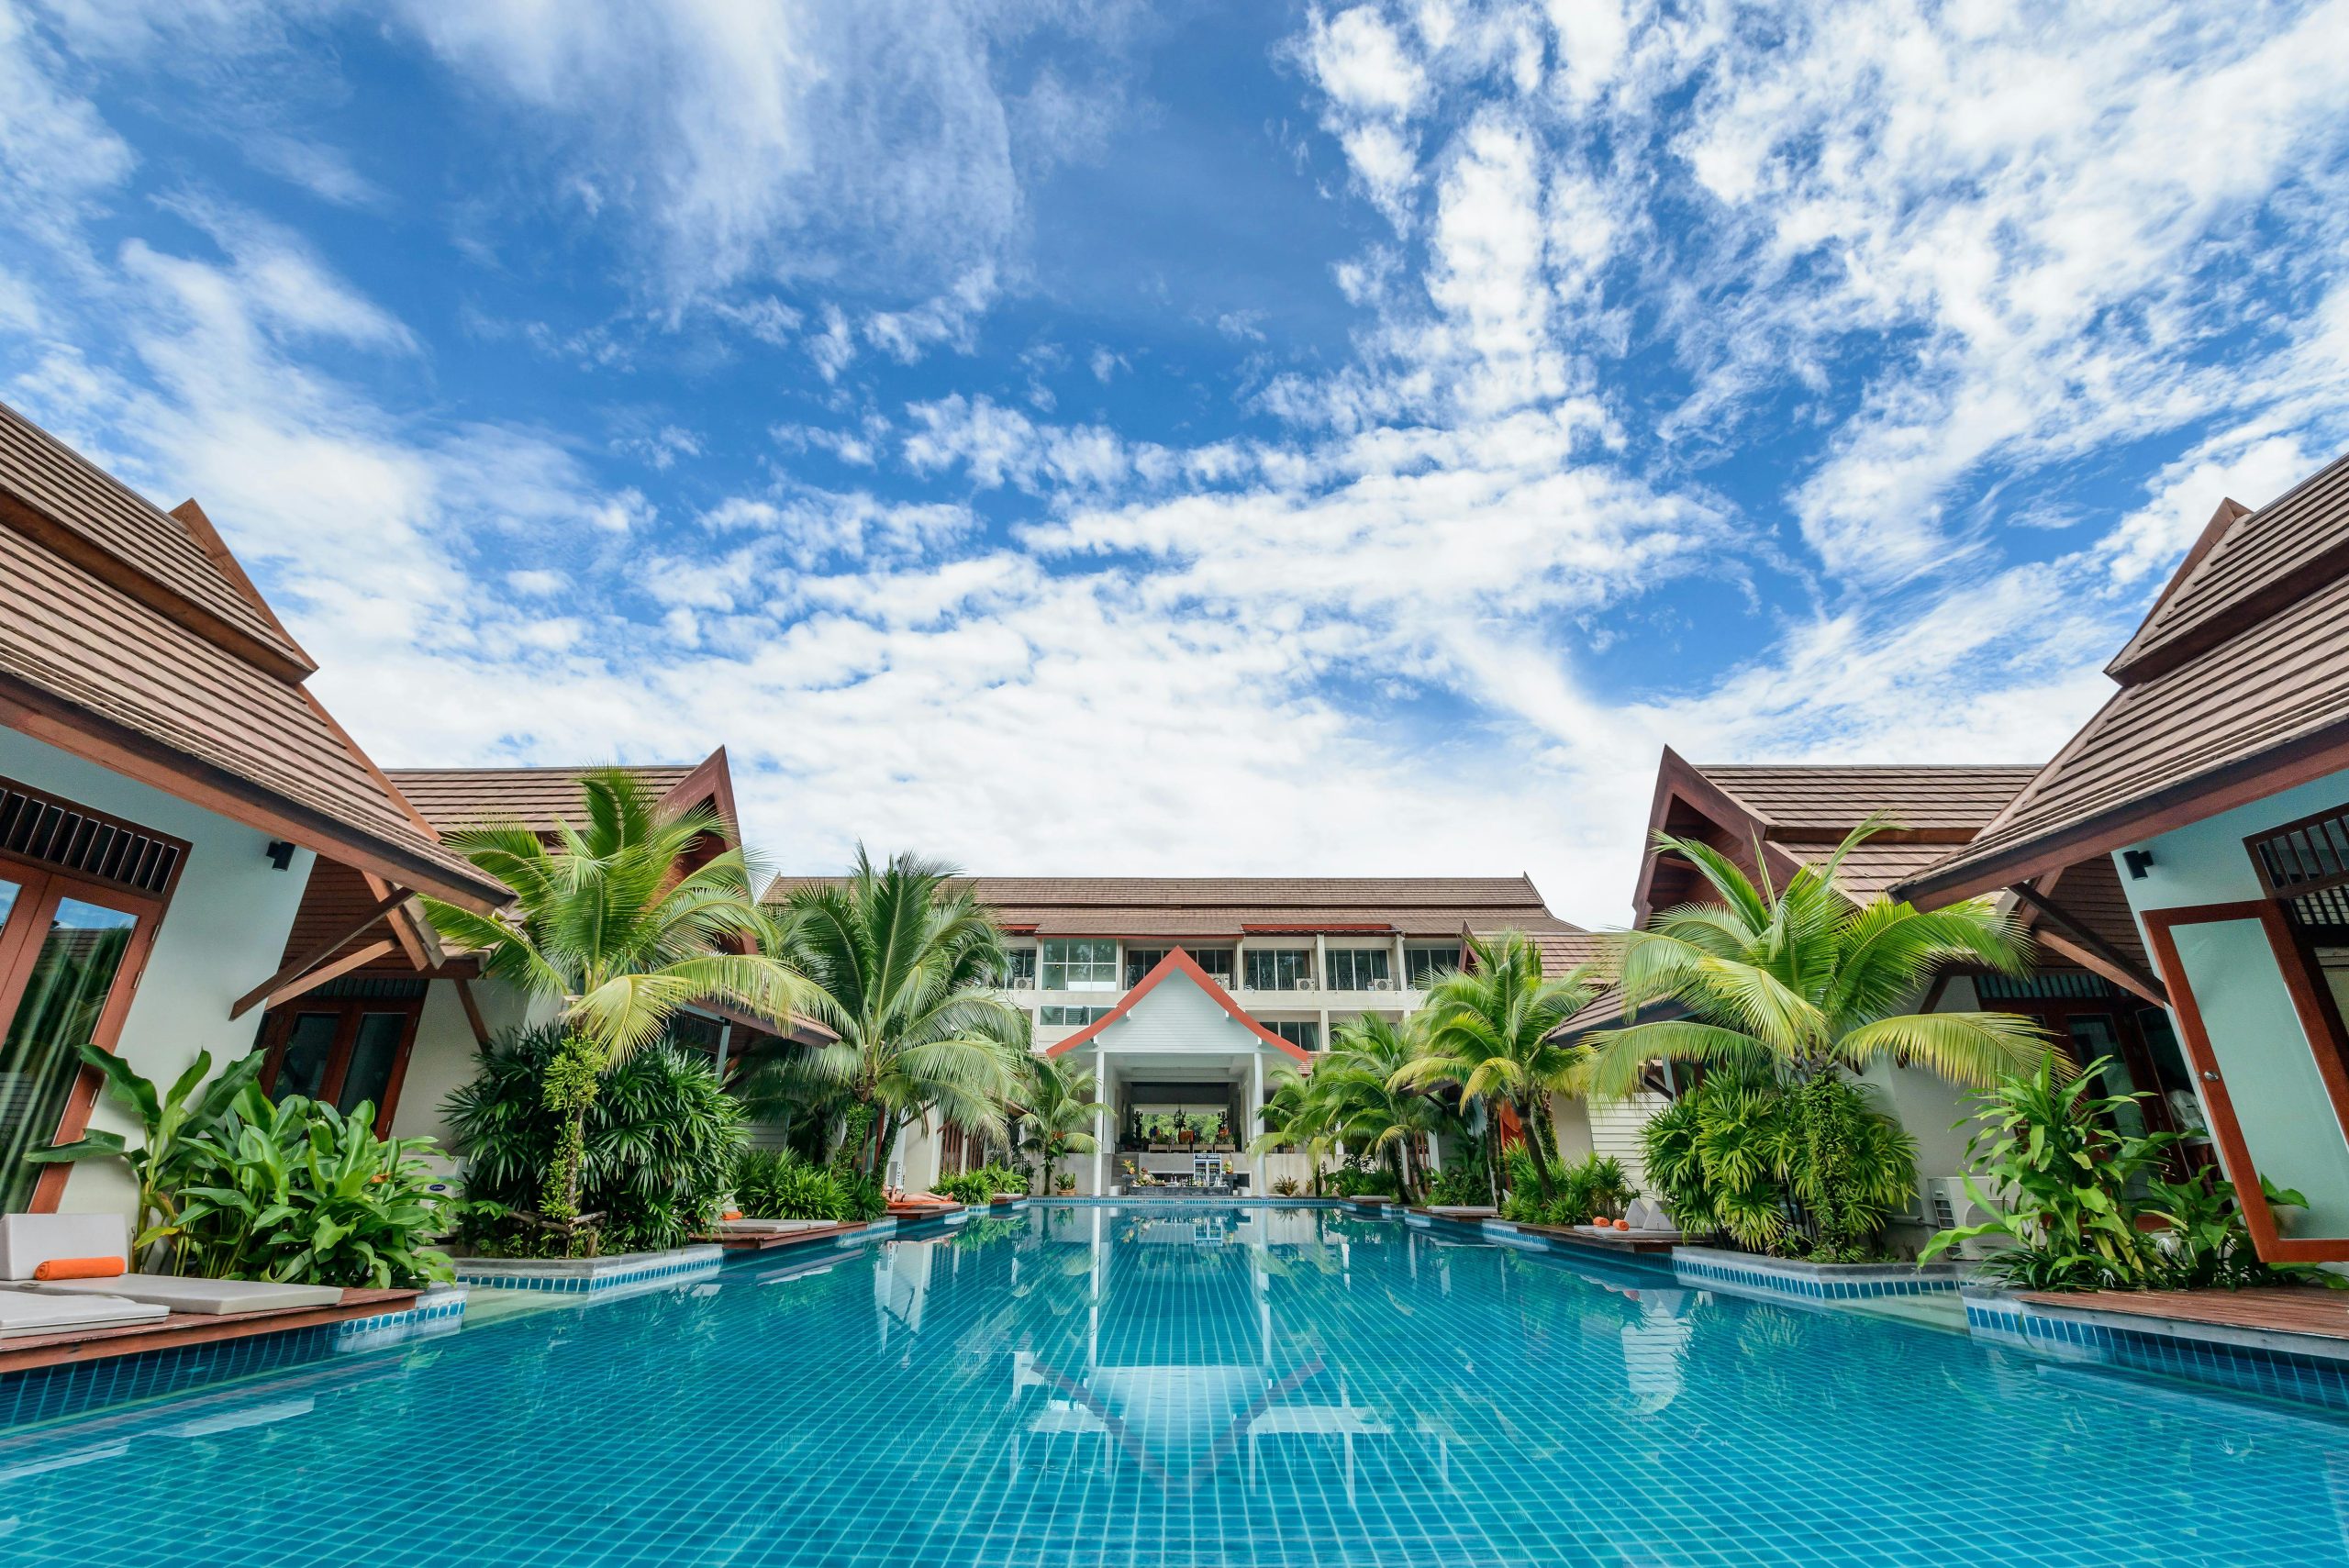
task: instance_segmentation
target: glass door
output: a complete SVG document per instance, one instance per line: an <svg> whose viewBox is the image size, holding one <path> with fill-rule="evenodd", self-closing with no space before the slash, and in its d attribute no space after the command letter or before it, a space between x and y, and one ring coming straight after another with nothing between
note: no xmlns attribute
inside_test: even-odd
<svg viewBox="0 0 2349 1568"><path fill-rule="evenodd" d="M58 1140L83 1067L77 1047L103 1040L108 1008L127 967L140 914L106 900L107 895L59 879L38 876L1 884L8 925L0 934L0 1004L8 1019L0 1040L0 1173L6 1173L0 1209L17 1212L30 1205L45 1168L24 1162L24 1154Z"/></svg>
<svg viewBox="0 0 2349 1568"><path fill-rule="evenodd" d="M2308 982L2296 940L2278 904L2248 901L2149 911L2144 917L2149 941L2167 985L2210 1124L2261 1257L2271 1262L2349 1261L2349 1068L2337 1019ZM2259 1188L2262 1177L2301 1191L2309 1199L2288 1236L2282 1233Z"/></svg>

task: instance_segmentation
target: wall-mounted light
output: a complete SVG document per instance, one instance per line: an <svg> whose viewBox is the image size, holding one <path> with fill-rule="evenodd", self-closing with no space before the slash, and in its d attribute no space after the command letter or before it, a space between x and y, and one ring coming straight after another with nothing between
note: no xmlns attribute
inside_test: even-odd
<svg viewBox="0 0 2349 1568"><path fill-rule="evenodd" d="M2132 880L2143 880L2151 867L2154 864L2154 856L2150 850L2130 850L2123 852L2123 862Z"/></svg>
<svg viewBox="0 0 2349 1568"><path fill-rule="evenodd" d="M265 853L274 868L281 872L289 869L296 847L292 841L278 840L270 841Z"/></svg>

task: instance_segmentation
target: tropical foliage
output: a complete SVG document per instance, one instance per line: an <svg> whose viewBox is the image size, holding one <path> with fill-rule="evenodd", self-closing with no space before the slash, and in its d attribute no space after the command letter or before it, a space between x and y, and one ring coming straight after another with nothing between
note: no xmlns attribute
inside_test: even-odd
<svg viewBox="0 0 2349 1568"><path fill-rule="evenodd" d="M749 1150L738 1157L733 1184L734 1204L743 1214L755 1218L844 1221L864 1218L848 1187L831 1171L787 1151Z"/></svg>
<svg viewBox="0 0 2349 1568"><path fill-rule="evenodd" d="M1557 1173L1557 1195L1544 1202L1531 1178L1531 1158L1524 1148L1511 1148L1508 1162L1512 1170L1511 1195L1501 1209L1502 1218L1518 1222L1564 1227L1586 1225L1599 1218L1618 1218L1636 1195L1620 1163L1613 1158L1592 1152L1581 1161L1563 1167Z"/></svg>
<svg viewBox="0 0 2349 1568"><path fill-rule="evenodd" d="M1097 1086L1093 1073L1048 1056L1032 1057L1027 1066L1027 1083L1019 1095L1017 1150L1035 1164L1046 1187L1054 1186L1063 1172L1059 1163L1069 1156L1097 1151L1099 1144L1091 1131L1100 1109L1094 1102Z"/></svg>
<svg viewBox="0 0 2349 1568"><path fill-rule="evenodd" d="M2180 1135L2167 1132L2128 1134L2137 1095L2102 1096L2092 1092L2108 1061L2101 1059L2066 1082L2054 1074L2052 1054L2034 1072L2009 1076L1984 1096L1967 1161L1991 1186L1987 1195L1973 1174L1965 1178L1968 1195L1995 1218L1936 1234L1921 1255L1929 1259L1963 1241L1993 1236L2008 1243L1982 1266L2012 1284L2036 1290L2237 1288L2290 1281L2349 1287L2349 1282L2313 1267L2265 1264L2257 1258L2232 1185L2212 1174L2167 1177ZM2301 1194L2270 1186L2265 1194L2271 1207L2305 1207Z"/></svg>
<svg viewBox="0 0 2349 1568"><path fill-rule="evenodd" d="M1412 1021L1423 1031L1424 1051L1396 1073L1402 1087L1456 1084L1464 1098L1511 1108L1525 1134L1534 1182L1545 1204L1557 1196L1547 1150L1553 1094L1573 1088L1581 1052L1556 1038L1566 1021L1587 1006L1598 991L1598 971L1586 964L1557 979L1546 976L1539 949L1520 932L1504 932L1490 939L1467 938L1471 967L1446 973L1432 985L1426 1006Z"/></svg>
<svg viewBox="0 0 2349 1568"><path fill-rule="evenodd" d="M1687 1016L1638 1022L1594 1036L1583 1083L1595 1096L1621 1097L1636 1091L1650 1062L1669 1061L1731 1068L1748 1084L1757 1071L1783 1080L1796 1119L1797 1149L1787 1179L1804 1206L1820 1256L1841 1257L1865 1250L1872 1206L1865 1195L1878 1131L1866 1106L1836 1089L1843 1074L1887 1059L1922 1066L1961 1084L1986 1085L2043 1057L2045 1032L2027 1018L1994 1011L1904 1012L1937 966L1955 962L2021 973L2030 963L2029 943L2012 922L1983 900L1923 911L1883 896L1855 904L1834 883L1847 856L1887 825L1874 817L1852 832L1822 864L1799 868L1782 889L1754 881L1723 853L1704 843L1659 833L1656 847L1694 865L1720 901L1664 910L1647 929L1622 934L1618 974L1628 1018L1654 1002L1676 1002Z"/></svg>
<svg viewBox="0 0 2349 1568"><path fill-rule="evenodd" d="M663 1042L639 1050L600 1072L577 1118L579 1221L598 1251L621 1251L671 1248L708 1229L733 1178L746 1136L740 1106L722 1088L708 1061ZM463 1157L466 1195L495 1206L468 1218L468 1241L497 1251L530 1251L535 1228L517 1217L542 1189L543 1174L573 1131L573 1110L544 1093L551 1072L568 1059L575 1034L558 1023L506 1033L480 1050L475 1078L452 1095L445 1106L456 1151Z"/></svg>
<svg viewBox="0 0 2349 1568"><path fill-rule="evenodd" d="M1341 1196L1372 1190L1412 1200L1419 1161L1414 1152L1428 1134L1445 1130L1455 1120L1436 1099L1408 1085L1408 1073L1425 1059L1425 1048L1416 1019L1396 1020L1372 1016L1348 1021L1332 1030L1331 1050L1315 1060L1309 1073L1277 1070L1265 1113L1265 1131L1252 1146L1260 1151L1288 1150L1306 1151L1318 1173L1324 1155L1342 1143L1352 1157L1336 1176Z"/></svg>
<svg viewBox="0 0 2349 1568"><path fill-rule="evenodd" d="M85 1064L99 1073L106 1095L138 1120L140 1137L136 1144L111 1131L94 1130L72 1143L29 1151L24 1157L32 1162L72 1162L88 1160L120 1160L128 1168L136 1189L131 1254L135 1263L160 1248L168 1261L168 1272L180 1273L185 1251L179 1196L189 1182L196 1140L222 1125L245 1090L255 1083L264 1059L258 1051L227 1064L217 1078L211 1078L212 1057L200 1050L192 1063L167 1090L160 1090L117 1056L84 1040L77 1049Z"/></svg>
<svg viewBox="0 0 2349 1568"><path fill-rule="evenodd" d="M558 1119L558 1135L538 1170L537 1214L531 1215L512 1188L518 1217L546 1228L569 1252L591 1244L581 1236L588 1113L610 1068L662 1035L671 1017L691 1002L717 1000L768 1019L788 1019L803 988L788 964L764 950L774 934L751 888L750 870L739 847L727 847L696 863L699 851L730 834L725 820L706 807L664 813L649 785L623 769L605 769L582 778L583 824L559 823L552 847L518 821L449 834L449 846L515 891L514 903L494 917L427 899L427 911L440 934L476 953L484 974L561 1004L562 1047L540 1061L540 1094Z"/></svg>
<svg viewBox="0 0 2349 1568"><path fill-rule="evenodd" d="M429 1139L380 1140L372 1132L375 1108L364 1102L346 1117L331 1106L294 1095L273 1105L255 1084L263 1058L257 1052L230 1063L212 1079L210 1055L201 1051L178 1080L162 1091L113 1055L84 1043L82 1058L102 1074L106 1093L140 1123L138 1143L102 1130L26 1157L42 1162L117 1158L127 1165L137 1188L132 1259L174 1274L374 1287L409 1286L451 1277L447 1257L424 1244L446 1228L456 1207L431 1175Z"/></svg>
<svg viewBox="0 0 2349 1568"><path fill-rule="evenodd" d="M996 994L996 978L1008 966L1000 933L986 910L940 863L904 854L876 867L862 848L847 879L796 889L771 949L808 982L803 1008L840 1037L833 1043L787 1051L761 1067L747 1093L765 1104L839 1095L871 1115L852 1157L861 1174L877 1179L903 1127L929 1110L993 1141L1006 1137L1005 1104L1015 1100L1025 1080L1027 1016Z"/></svg>
<svg viewBox="0 0 2349 1568"><path fill-rule="evenodd" d="M188 1140L187 1184L181 1193L182 1271L215 1277L375 1288L413 1287L454 1278L447 1254L427 1245L445 1229L456 1206L424 1157L435 1148L429 1138L379 1140L373 1131L374 1106L363 1102L346 1117L329 1104L290 1095L273 1105L257 1085L242 1089L229 1113Z"/></svg>
<svg viewBox="0 0 2349 1568"><path fill-rule="evenodd" d="M1875 1108L1863 1088L1837 1076L1792 1086L1765 1064L1751 1062L1717 1067L1649 1121L1642 1133L1644 1170L1677 1226L1694 1234L1724 1233L1740 1247L1762 1252L1825 1251L1808 1236L1821 1194L1830 1190L1845 1233L1838 1256L1868 1255L1890 1216L1906 1207L1914 1189L1915 1141L1893 1118ZM1810 1161L1807 1128L1813 1118L1830 1129L1833 1159L1828 1178Z"/></svg>
<svg viewBox="0 0 2349 1568"><path fill-rule="evenodd" d="M985 1204L996 1195L1026 1195L1030 1189L1028 1174L1007 1164L990 1163L968 1172L944 1178L934 1184L939 1195L967 1204Z"/></svg>

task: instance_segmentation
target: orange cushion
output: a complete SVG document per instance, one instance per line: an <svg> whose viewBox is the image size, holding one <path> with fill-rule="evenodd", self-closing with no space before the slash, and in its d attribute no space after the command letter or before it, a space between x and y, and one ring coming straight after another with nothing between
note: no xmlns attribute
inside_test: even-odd
<svg viewBox="0 0 2349 1568"><path fill-rule="evenodd" d="M118 1257L86 1257L46 1260L36 1265L33 1277L38 1281L47 1281L114 1277L123 1275L127 1271L125 1261Z"/></svg>
<svg viewBox="0 0 2349 1568"><path fill-rule="evenodd" d="M727 1221L735 1221L743 1218L742 1213L740 1209L729 1209L722 1213L721 1219Z"/></svg>

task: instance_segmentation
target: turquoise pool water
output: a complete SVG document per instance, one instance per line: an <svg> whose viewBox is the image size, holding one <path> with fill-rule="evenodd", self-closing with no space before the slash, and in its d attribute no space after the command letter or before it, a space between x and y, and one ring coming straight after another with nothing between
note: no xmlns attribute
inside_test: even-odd
<svg viewBox="0 0 2349 1568"><path fill-rule="evenodd" d="M1760 1305L1680 1288L1657 1266L1568 1263L1319 1208L1038 1207L919 1240L733 1262L711 1281L589 1306L562 1306L426 1340L0 1438L0 1562L464 1565L740 1564L1271 1565L2336 1563L2349 1561L2349 1425L1981 1346L1959 1335L1851 1314Z"/></svg>

